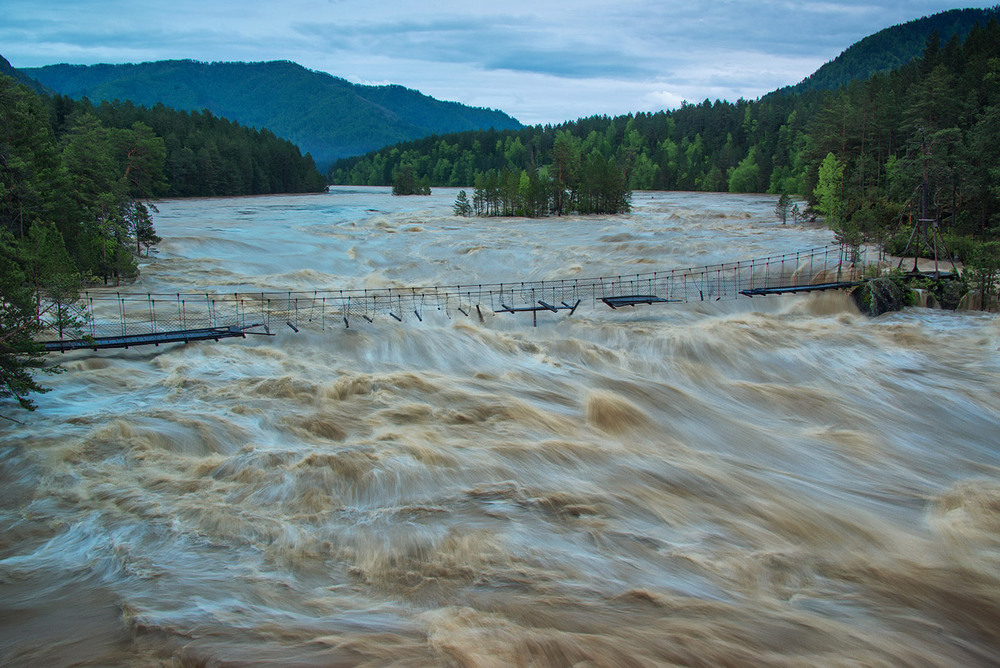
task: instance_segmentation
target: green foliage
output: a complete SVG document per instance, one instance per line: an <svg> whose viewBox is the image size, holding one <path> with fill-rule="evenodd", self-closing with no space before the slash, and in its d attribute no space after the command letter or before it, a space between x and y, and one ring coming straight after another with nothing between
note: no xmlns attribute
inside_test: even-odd
<svg viewBox="0 0 1000 668"><path fill-rule="evenodd" d="M821 215L825 216L828 226L836 230L843 230L845 222L843 218L843 180L844 166L832 152L827 154L819 169L818 176L818 181L813 193L817 201L816 208Z"/></svg>
<svg viewBox="0 0 1000 668"><path fill-rule="evenodd" d="M74 102L66 98L56 98L73 110L67 115L67 123L83 113L93 114L107 128L130 129L141 139L150 138L139 130L144 129L162 141L162 149L148 147L163 154L161 173L147 175L147 186L159 185L152 190L158 194L173 197L250 195L278 193L321 192L326 184L309 154L303 155L295 145L267 130L255 130L204 111L176 111L158 103L149 109L127 102L102 103L94 108L88 101Z"/></svg>
<svg viewBox="0 0 1000 668"><path fill-rule="evenodd" d="M465 190L460 190L457 196L453 209L455 216L467 217L472 215L473 209Z"/></svg>
<svg viewBox="0 0 1000 668"><path fill-rule="evenodd" d="M33 286L36 296L57 294L65 301L73 298L69 290L80 283L80 277L66 248L62 235L53 223L46 221L33 224L27 235L21 238L20 243L22 252L21 259L22 270L28 283Z"/></svg>
<svg viewBox="0 0 1000 668"><path fill-rule="evenodd" d="M21 252L12 235L7 230L0 230L0 399L14 398L22 408L32 410L35 404L28 398L28 394L46 391L33 379L31 371L42 366L40 346L35 343L33 337L41 328L33 291L21 268L24 262Z"/></svg>
<svg viewBox="0 0 1000 668"><path fill-rule="evenodd" d="M986 309L995 303L997 295L997 283L1000 278L1000 241L990 241L977 244L969 252L966 261L966 279L972 289L980 296L980 307Z"/></svg>
<svg viewBox="0 0 1000 668"><path fill-rule="evenodd" d="M478 216L518 216L535 217L572 212L587 214L628 212L631 194L627 176L614 158L605 158L596 148L584 158L580 157L575 142L566 136L553 146L553 163L542 172L533 168L517 170L506 167L499 171L491 170L476 177L472 211Z"/></svg>
<svg viewBox="0 0 1000 668"><path fill-rule="evenodd" d="M537 204L526 205L518 174L530 174L534 165L549 191L548 211L594 211L588 185L599 180L599 155L605 168L612 160L625 176L627 188L762 192L805 198L803 209L775 210L783 220L817 213L824 216L841 241L853 245L876 242L891 251L927 256L935 252L930 233L936 227L939 256L970 257L976 244L1000 238L1000 24L995 20L975 26L974 19L996 15L996 10L945 12L919 24L896 27L878 38L882 45L875 50L855 49L845 63L866 50L873 54L897 38L911 41L917 34L923 52L912 52L920 57L887 73L872 74L867 80L853 80L833 91L786 89L753 101L685 103L677 110L610 118L602 115L553 126L498 132L493 130L440 136L399 145L341 162L330 172L334 183L384 184L399 164L412 164L418 175L428 175L436 185L476 186L472 207L478 215L513 215L540 210ZM948 41L945 45L933 32L935 28Z"/></svg>
<svg viewBox="0 0 1000 668"><path fill-rule="evenodd" d="M162 184L161 174L164 155L162 140L141 124L126 130L105 127L93 114L82 114L63 139L63 164L68 173L82 229L78 232L90 242L83 247L94 254L82 253L80 258L87 270L104 278L106 283L110 275L117 280L136 276L136 266L131 248L137 228L148 221L148 214L136 198L153 196ZM136 241L136 256L140 247Z"/></svg>
<svg viewBox="0 0 1000 668"><path fill-rule="evenodd" d="M546 215L549 210L550 185L539 174L536 170L514 170L505 168L499 172L492 170L477 177L473 197L473 213L480 216L516 216L537 217Z"/></svg>
<svg viewBox="0 0 1000 668"><path fill-rule="evenodd" d="M684 103L679 109L649 114L587 118L558 125L499 132L492 130L428 137L336 163L330 174L332 183L387 185L397 166L406 161L435 185L467 187L490 171L527 170L530 162L554 181L554 211L562 212L572 174L594 152L623 166L630 188L783 193L801 197L824 213L844 239L887 242L904 222L904 212L926 170L932 181L932 206L941 220L960 234L1000 235L1000 154L1000 97L1000 35L995 22L976 26L974 22L997 13L993 10L962 10L943 14L883 32L876 41L842 56L844 61L897 48L891 44L920 44L909 48L917 56L934 29L946 38L966 35L964 44L954 38L944 47L927 44L924 55L912 63L829 92L820 90L780 91L755 101ZM820 184L821 167L830 154L837 163L828 163ZM842 170L836 179L831 171L838 163Z"/></svg>
<svg viewBox="0 0 1000 668"><path fill-rule="evenodd" d="M952 39L943 49L933 38L927 45L923 57L896 71L859 82L828 96L812 124L813 149L810 163L816 166L815 202L842 238L879 243L893 253L966 259L977 241L988 241L1000 237L1000 193L996 185L1000 174L1000 49L1000 25L995 21L970 30L964 44ZM839 188L833 167L841 167Z"/></svg>
<svg viewBox="0 0 1000 668"><path fill-rule="evenodd" d="M683 103L677 110L613 117L597 116L561 124L503 130L479 129L399 143L336 163L329 173L333 183L392 186L406 165L415 189L436 185L475 188L470 206L478 215L534 215L627 210L631 188L764 192L805 198L805 210L791 209L793 218L819 211L845 243L873 242L901 252L915 239L907 252L926 255L934 251L925 234L911 234L915 228L934 229L952 256L969 260L979 245L1000 237L1000 31L995 9L947 12L883 32L850 48L838 60L841 73L824 83L779 91L755 101ZM259 144L242 137L251 131L202 111L178 115L161 105L148 110L127 103L92 105L57 96L49 103L50 125L43 121L37 103L0 90L0 104L10 116L12 132L0 125L0 143L13 136L20 147L1 167L0 222L19 237L37 221L52 220L63 236L72 260L85 272L96 266L117 267L123 260L113 243L124 237L140 243L141 212L111 208L112 189L94 186L108 165L123 171L121 151L96 152L92 166L74 158L89 144L121 146L128 135L151 148L138 120L163 140L168 194L223 194L274 186L274 175L297 171L293 151L273 151L258 163ZM237 86L239 77L279 71L295 82L301 73L296 65L269 63L260 68L210 67L217 85ZM367 97L382 105L408 98L404 88L384 87ZM159 65L193 77L205 67L183 62ZM105 77L88 83L102 86L109 76L81 67L66 77ZM901 53L899 63L881 62L887 52ZM268 146L278 139L264 130L259 139ZM64 172L60 152L77 167ZM126 194L136 201L142 189L132 185ZM97 117L100 127L86 126L87 113ZM143 181L153 188L158 179L152 173ZM88 194L64 187L68 180ZM79 234L80 220L90 232Z"/></svg>
<svg viewBox="0 0 1000 668"><path fill-rule="evenodd" d="M49 113L40 97L8 77L0 76L0 179L0 227L19 237L24 235L37 218L53 218L51 193L67 189L60 165L60 156L54 133L49 123Z"/></svg>
<svg viewBox="0 0 1000 668"><path fill-rule="evenodd" d="M781 220L782 224L785 224L794 204L790 196L786 193L782 193L776 202L775 211L775 215Z"/></svg>
<svg viewBox="0 0 1000 668"><path fill-rule="evenodd" d="M760 192L761 188L761 171L756 156L757 148L752 146L747 156L739 162L738 166L732 171L729 182L729 192L739 193L750 192Z"/></svg>
<svg viewBox="0 0 1000 668"><path fill-rule="evenodd" d="M570 190L578 183L581 166L579 141L571 133L564 131L556 131L551 152L552 162L549 171L552 181L552 188L554 196L553 209L557 215L561 215L571 200Z"/></svg>
<svg viewBox="0 0 1000 668"><path fill-rule="evenodd" d="M398 169L394 178L392 193L394 195L431 195L429 179L427 176L419 179L415 177L412 165L403 165Z"/></svg>
<svg viewBox="0 0 1000 668"><path fill-rule="evenodd" d="M8 77L0 76L0 257L0 398L15 398L23 408L33 407L27 395L41 390L30 374L40 363L40 352L32 337L46 327L64 327L81 282L81 273L126 278L134 277L140 237L151 243L155 238L147 208L138 199L158 195L165 187L162 170L165 153L162 140L140 122L125 128L107 127L93 113L50 113L68 111L63 104L46 108L46 101ZM59 134L51 121L58 120Z"/></svg>
<svg viewBox="0 0 1000 668"><path fill-rule="evenodd" d="M555 212L562 211L568 183L580 178L579 172L593 153L614 161L626 177L628 189L664 189L760 192L772 185L772 174L788 192L807 196L800 186L809 164L803 155L808 145L803 121L823 101L820 93L796 98L778 97L755 103L745 101L686 104L674 111L616 117L592 117L562 124L504 131L487 130L437 136L391 146L362 156L338 161L328 174L332 183L359 185L391 185L395 170L403 163L411 164L417 176L428 176L433 186L469 187L490 170L530 171L532 166L551 177L555 185Z"/></svg>
<svg viewBox="0 0 1000 668"><path fill-rule="evenodd" d="M150 247L156 245L163 239L157 235L153 227L151 217L149 213L149 208L141 202L134 202L134 212L130 218L133 222L133 228L137 246L137 254L141 254L142 248L145 248L148 256Z"/></svg>

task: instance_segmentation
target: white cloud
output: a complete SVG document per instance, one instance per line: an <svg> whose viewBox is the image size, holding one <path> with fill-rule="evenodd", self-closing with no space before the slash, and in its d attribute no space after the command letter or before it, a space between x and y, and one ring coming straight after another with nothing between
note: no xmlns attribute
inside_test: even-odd
<svg viewBox="0 0 1000 668"><path fill-rule="evenodd" d="M643 110L673 109L679 107L686 99L684 96L672 91L664 90L656 90L648 93L642 98Z"/></svg>

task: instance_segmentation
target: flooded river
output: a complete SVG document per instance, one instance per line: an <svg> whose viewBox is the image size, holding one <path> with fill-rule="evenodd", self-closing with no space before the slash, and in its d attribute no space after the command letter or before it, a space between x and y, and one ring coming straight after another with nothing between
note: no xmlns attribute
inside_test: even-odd
<svg viewBox="0 0 1000 668"><path fill-rule="evenodd" d="M278 331L274 337L55 355L65 372L41 378L51 389L31 415L1 406L26 424L0 422L0 664L15 666L697 666L784 665L985 666L1000 663L1000 329L995 315L916 309L868 320L840 292L616 309L585 304L574 312L529 314L429 312L422 318ZM341 189L324 195L164 201L153 219L164 243L143 268L134 292L346 289L588 277L676 268L775 254L829 243L828 230L776 222L773 197L636 192L631 215L592 218L466 219L451 216L456 189L416 198L393 198L386 189Z"/></svg>

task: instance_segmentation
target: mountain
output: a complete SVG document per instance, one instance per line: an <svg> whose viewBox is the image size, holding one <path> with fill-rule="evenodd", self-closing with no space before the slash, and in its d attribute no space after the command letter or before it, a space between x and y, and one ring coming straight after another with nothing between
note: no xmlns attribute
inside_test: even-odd
<svg viewBox="0 0 1000 668"><path fill-rule="evenodd" d="M522 127L517 120L499 111L466 106L458 103L441 101L401 86L363 86L286 61L247 63L225 62L206 63L189 60L171 60L137 64L81 66L65 64L19 70L50 89L75 99L86 97L95 103L105 100L129 100L138 105L153 106L159 103L181 110L206 110L241 124L269 130L309 151L321 170L339 158L360 154L392 144L436 134L481 129L516 129Z"/></svg>
<svg viewBox="0 0 1000 668"><path fill-rule="evenodd" d="M922 54L929 38L936 32L943 46L955 36L961 41L977 23L984 27L990 19L1000 18L1000 5L987 9L957 9L945 11L884 29L853 44L833 60L825 64L797 85L781 89L777 92L837 89L853 80L865 80L877 73L890 71L908 63Z"/></svg>
<svg viewBox="0 0 1000 668"><path fill-rule="evenodd" d="M24 84L35 93L44 94L52 94L53 91L47 89L36 80L14 68L10 64L4 57L0 56L0 75L9 76L19 83Z"/></svg>

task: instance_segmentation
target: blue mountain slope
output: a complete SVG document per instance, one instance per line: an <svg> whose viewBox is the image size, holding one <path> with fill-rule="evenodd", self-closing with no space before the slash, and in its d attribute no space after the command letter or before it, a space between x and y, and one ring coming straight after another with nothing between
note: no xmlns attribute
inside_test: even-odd
<svg viewBox="0 0 1000 668"><path fill-rule="evenodd" d="M242 124L269 130L311 153L321 170L338 158L361 154L390 144L420 138L431 134L490 128L513 129L522 127L517 120L501 112L438 100L401 86L363 86L286 61L250 63L207 63L188 60L174 60L122 65L55 65L21 70L50 89L73 98L88 97L94 104L104 100L129 100L138 105L152 106L158 103L184 110L206 110Z"/></svg>

